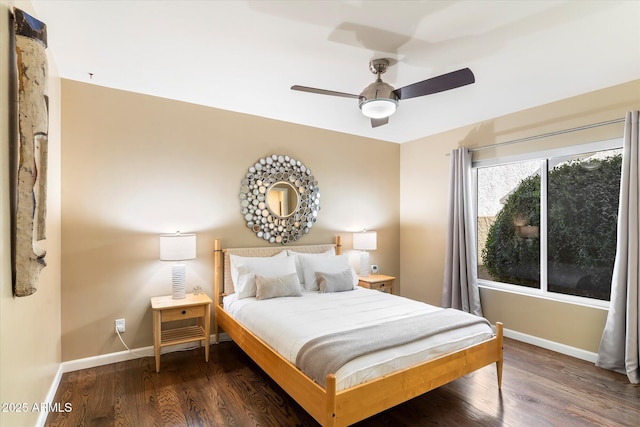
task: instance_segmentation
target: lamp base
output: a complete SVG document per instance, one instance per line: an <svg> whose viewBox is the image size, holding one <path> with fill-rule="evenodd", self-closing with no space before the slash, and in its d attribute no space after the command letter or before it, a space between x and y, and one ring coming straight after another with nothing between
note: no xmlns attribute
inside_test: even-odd
<svg viewBox="0 0 640 427"><path fill-rule="evenodd" d="M172 299L184 299L186 296L186 269L184 264L176 264L172 266Z"/></svg>
<svg viewBox="0 0 640 427"><path fill-rule="evenodd" d="M369 255L369 253L365 251L361 251L363 252L360 252L360 271L359 275L363 277L365 277L369 276L370 272Z"/></svg>

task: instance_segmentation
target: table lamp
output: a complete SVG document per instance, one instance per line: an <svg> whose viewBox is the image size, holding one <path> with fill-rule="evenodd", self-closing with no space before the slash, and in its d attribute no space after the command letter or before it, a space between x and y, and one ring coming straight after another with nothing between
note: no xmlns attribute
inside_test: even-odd
<svg viewBox="0 0 640 427"><path fill-rule="evenodd" d="M369 254L367 251L377 249L377 233L374 231L365 231L353 234L353 249L361 251L360 254L360 276L369 276L370 267L369 262Z"/></svg>
<svg viewBox="0 0 640 427"><path fill-rule="evenodd" d="M196 258L196 234L182 234L178 232L174 234L166 234L160 235L160 259L164 261L177 261L172 267L172 299L184 299L186 295L186 270L185 265L179 261Z"/></svg>

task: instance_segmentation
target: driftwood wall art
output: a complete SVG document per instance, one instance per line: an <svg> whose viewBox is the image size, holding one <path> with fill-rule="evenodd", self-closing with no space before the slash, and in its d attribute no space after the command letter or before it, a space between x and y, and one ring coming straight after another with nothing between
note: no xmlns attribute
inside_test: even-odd
<svg viewBox="0 0 640 427"><path fill-rule="evenodd" d="M48 67L46 54L47 42L46 25L19 9L14 8L15 49L16 53L18 89L18 138L15 156L14 199L13 230L13 290L15 296L26 296L36 293L39 273L46 265L45 258L46 252L35 243L46 238L47 154L48 150Z"/></svg>

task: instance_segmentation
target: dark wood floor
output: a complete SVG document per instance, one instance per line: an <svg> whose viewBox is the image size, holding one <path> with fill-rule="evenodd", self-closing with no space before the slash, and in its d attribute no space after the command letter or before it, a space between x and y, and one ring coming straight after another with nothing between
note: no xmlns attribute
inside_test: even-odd
<svg viewBox="0 0 640 427"><path fill-rule="evenodd" d="M155 373L153 358L143 358L64 374L54 400L60 404L71 403L72 412L50 413L46 426L318 426L316 422L267 376L232 341L211 346L211 361L205 364L202 349L171 353L162 356L161 373ZM487 367L357 424L361 426L629 426L640 426L640 387L629 384L625 376L597 368L593 364L505 338L505 365L502 391L498 392L494 365Z"/></svg>

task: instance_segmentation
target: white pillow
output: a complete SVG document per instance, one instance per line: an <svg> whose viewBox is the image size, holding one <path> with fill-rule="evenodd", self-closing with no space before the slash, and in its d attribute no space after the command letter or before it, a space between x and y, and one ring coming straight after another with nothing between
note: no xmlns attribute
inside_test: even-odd
<svg viewBox="0 0 640 427"><path fill-rule="evenodd" d="M335 256L335 248L333 248L321 253L302 253L290 250L287 250L287 255L295 258L296 262L296 267L298 274L299 280L301 284L304 284L304 279L303 268L300 259L305 258L311 258L321 256Z"/></svg>
<svg viewBox="0 0 640 427"><path fill-rule="evenodd" d="M249 270L245 270L241 265L239 268L240 272L239 273L238 279L235 285L235 292L238 296L238 299L245 298L253 296L255 297L256 292L255 281L255 274Z"/></svg>
<svg viewBox="0 0 640 427"><path fill-rule="evenodd" d="M286 256L281 256L240 261L236 265L238 272L238 281L235 286L235 289L238 294L238 298L256 297L256 286L255 275L258 274L262 276L269 277L285 276L296 272L296 264L294 260Z"/></svg>
<svg viewBox="0 0 640 427"><path fill-rule="evenodd" d="M292 273L286 276L270 277L264 277L259 275L255 275L256 289L256 299L261 300L279 297L297 297L302 295L300 282L296 273Z"/></svg>
<svg viewBox="0 0 640 427"><path fill-rule="evenodd" d="M296 274L295 263L294 259L290 257L285 256L283 257L275 257L256 259L249 262L245 262L238 265L239 277L238 282L235 289L238 294L238 298L256 297L256 287L255 276L272 277L286 276L290 274Z"/></svg>
<svg viewBox="0 0 640 427"><path fill-rule="evenodd" d="M316 272L327 273L340 273L346 270L350 270L352 275L352 283L354 288L357 286L358 280L355 270L349 265L347 255L333 256L311 257L299 258L302 265L304 278L304 288L309 291L315 291L320 290L316 276Z"/></svg>
<svg viewBox="0 0 640 427"><path fill-rule="evenodd" d="M250 267L253 262L261 262L261 260L283 257L287 256L286 249L270 257L248 257L230 254L229 256L230 260L231 277L234 287L237 293L239 284L238 283L239 275L238 266L242 264Z"/></svg>

